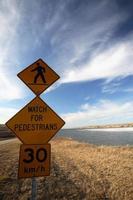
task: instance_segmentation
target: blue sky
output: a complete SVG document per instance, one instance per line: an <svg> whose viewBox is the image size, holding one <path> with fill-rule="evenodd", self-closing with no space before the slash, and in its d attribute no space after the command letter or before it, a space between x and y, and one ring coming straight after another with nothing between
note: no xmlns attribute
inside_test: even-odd
<svg viewBox="0 0 133 200"><path fill-rule="evenodd" d="M17 74L26 67L34 62L40 57L62 77L57 82L41 95L42 99L62 117L66 122L65 128L84 126L97 124L120 123L133 122L133 37L133 1L129 0L64 0L27 0L20 1L14 0L0 0L0 28L1 26L0 36L0 123L4 123L30 101L35 96L23 83L22 81L18 79Z"/></svg>

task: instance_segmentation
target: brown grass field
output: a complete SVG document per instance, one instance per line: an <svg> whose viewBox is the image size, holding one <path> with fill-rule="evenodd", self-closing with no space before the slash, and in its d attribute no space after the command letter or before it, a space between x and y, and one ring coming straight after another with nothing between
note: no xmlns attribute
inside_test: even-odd
<svg viewBox="0 0 133 200"><path fill-rule="evenodd" d="M55 200L106 200L133 200L133 147L127 147L129 146L120 147L96 146L82 143L68 139L59 138L51 140L52 149L52 153L51 176L44 178L46 177L37 178L37 200ZM16 139L15 140L5 144L0 144L0 200L25 200L30 199L31 195L31 178L17 180L17 176L19 151L20 142Z"/></svg>

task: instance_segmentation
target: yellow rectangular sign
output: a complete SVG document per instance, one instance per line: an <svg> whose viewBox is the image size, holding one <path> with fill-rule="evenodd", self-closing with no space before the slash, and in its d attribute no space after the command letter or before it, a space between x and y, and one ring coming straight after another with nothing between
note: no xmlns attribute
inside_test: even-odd
<svg viewBox="0 0 133 200"><path fill-rule="evenodd" d="M32 177L49 176L50 174L50 169L51 151L51 146L50 144L40 145L26 145L22 144L20 148L19 163L18 178L27 178Z"/></svg>

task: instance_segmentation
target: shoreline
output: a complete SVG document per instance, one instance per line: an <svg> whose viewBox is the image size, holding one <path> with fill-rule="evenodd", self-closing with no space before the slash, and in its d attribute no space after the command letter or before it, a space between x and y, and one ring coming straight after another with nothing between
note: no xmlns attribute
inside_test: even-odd
<svg viewBox="0 0 133 200"><path fill-rule="evenodd" d="M118 132L116 131L120 132L119 131L125 132L123 131L130 131L128 132L133 131L133 127L124 127L122 128L84 128L79 130L84 131L84 130L87 131L87 130L90 131L105 131Z"/></svg>

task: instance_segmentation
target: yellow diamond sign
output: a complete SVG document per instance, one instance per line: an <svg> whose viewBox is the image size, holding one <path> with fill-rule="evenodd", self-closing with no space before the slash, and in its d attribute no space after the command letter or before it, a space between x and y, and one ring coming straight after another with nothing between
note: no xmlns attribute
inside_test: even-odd
<svg viewBox="0 0 133 200"><path fill-rule="evenodd" d="M6 123L7 127L12 130L21 141L25 144L44 144L48 142L61 128L65 123L40 97L36 97L22 109Z"/></svg>
<svg viewBox="0 0 133 200"><path fill-rule="evenodd" d="M39 95L44 91L57 80L60 78L56 73L56 72L51 69L42 59L38 59L38 60L26 68L18 74L18 76L33 92L37 95Z"/></svg>

